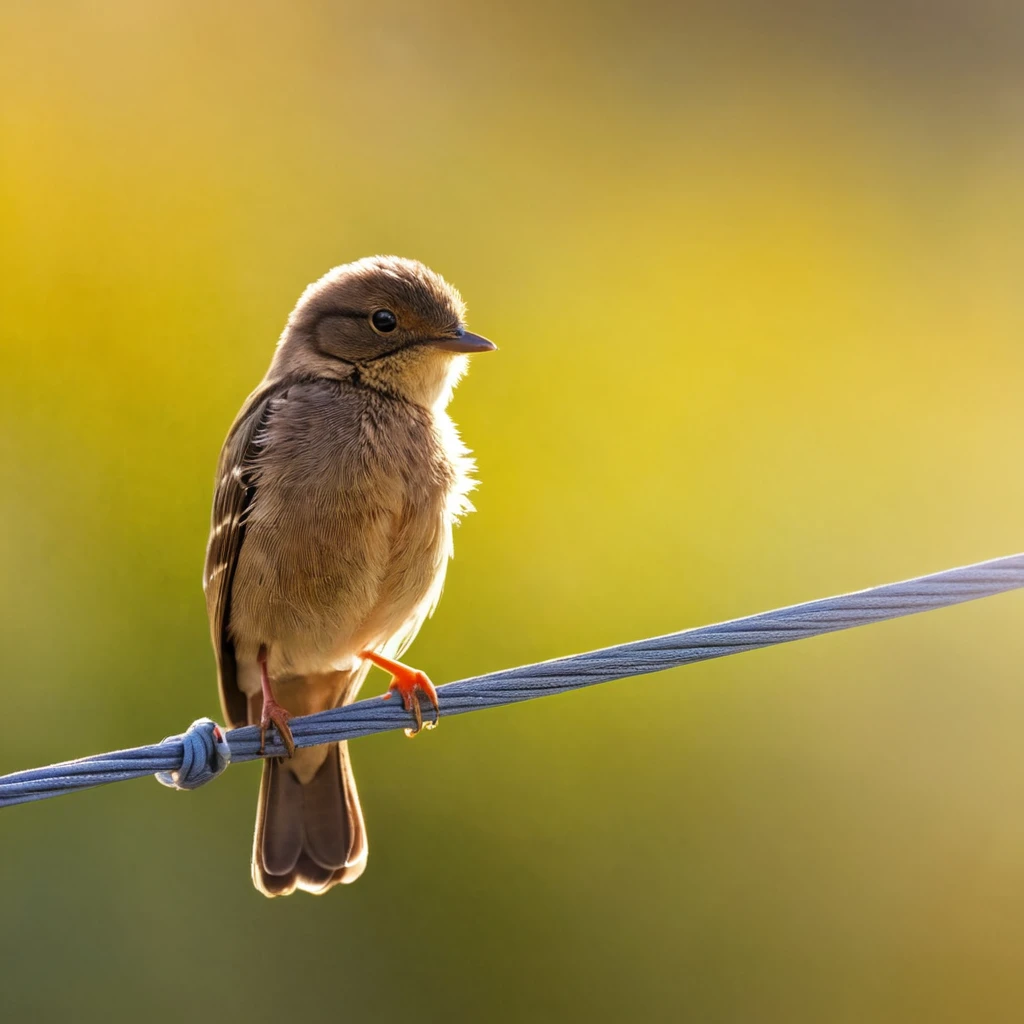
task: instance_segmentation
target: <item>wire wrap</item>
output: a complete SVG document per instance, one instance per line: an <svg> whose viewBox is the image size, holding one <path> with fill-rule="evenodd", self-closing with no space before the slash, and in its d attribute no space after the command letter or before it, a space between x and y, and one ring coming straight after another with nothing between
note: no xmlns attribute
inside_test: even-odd
<svg viewBox="0 0 1024 1024"><path fill-rule="evenodd" d="M181 740L182 746L182 766L174 772L155 772L158 781L167 787L182 790L192 790L210 781L226 770L231 760L231 751L222 728L207 717L194 721L185 734L165 738L163 744Z"/></svg>

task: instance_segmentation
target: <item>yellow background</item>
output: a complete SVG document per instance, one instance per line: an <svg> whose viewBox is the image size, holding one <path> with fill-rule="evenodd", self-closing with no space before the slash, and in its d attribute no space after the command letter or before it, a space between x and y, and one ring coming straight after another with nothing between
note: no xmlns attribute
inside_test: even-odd
<svg viewBox="0 0 1024 1024"><path fill-rule="evenodd" d="M438 681L696 625L1013 552L1022 545L1024 402L1024 20L1019 3L706 4L250 3L11 3L0 17L0 565L0 772L157 739L218 708L200 579L215 456L238 405L263 372L285 317L304 285L334 264L379 251L419 257L459 285L470 305L470 327L497 340L500 353L477 360L452 409L480 463L479 511L459 529L446 597L410 655ZM1021 594L454 721L411 744L398 733L359 740L353 752L371 840L368 874L353 888L268 903L251 889L247 870L258 767L245 764L191 796L142 781L0 812L0 1013L6 1021L440 1021L1017 1021L1024 998L1024 598Z"/></svg>

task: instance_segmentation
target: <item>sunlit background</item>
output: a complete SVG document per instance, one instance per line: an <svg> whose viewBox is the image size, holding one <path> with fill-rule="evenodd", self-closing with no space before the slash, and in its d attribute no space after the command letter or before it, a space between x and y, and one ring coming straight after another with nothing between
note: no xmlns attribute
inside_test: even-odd
<svg viewBox="0 0 1024 1024"><path fill-rule="evenodd" d="M1024 7L997 0L850 4L602 4L103 2L11 3L0 17L0 558L0 772L158 739L219 708L200 581L215 458L236 409L263 372L287 313L305 284L334 264L379 251L419 257L461 287L472 326L502 347L474 365L452 408L481 466L477 511L459 531L445 599L410 654L438 682L1008 554L1024 547ZM1024 596L1017 595L456 720L413 743L394 733L352 747L372 848L365 878L325 897L267 901L251 888L248 866L259 767L245 764L190 796L145 780L0 812L0 1013L5 1021L610 1021L788 1022L1019 1021L1024 993Z"/></svg>

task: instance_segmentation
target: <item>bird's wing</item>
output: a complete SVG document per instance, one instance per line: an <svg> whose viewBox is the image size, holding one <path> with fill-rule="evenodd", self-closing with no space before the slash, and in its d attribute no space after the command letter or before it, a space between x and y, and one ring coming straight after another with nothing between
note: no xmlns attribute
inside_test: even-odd
<svg viewBox="0 0 1024 1024"><path fill-rule="evenodd" d="M256 463L265 442L264 435L273 407L284 398L293 380L283 379L264 383L248 397L239 413L222 448L216 475L210 535L207 548L203 579L213 644L216 653L222 706L227 722L235 727L247 724L247 699L238 687L234 645L229 632L231 593L236 564L244 541L246 516L256 496Z"/></svg>

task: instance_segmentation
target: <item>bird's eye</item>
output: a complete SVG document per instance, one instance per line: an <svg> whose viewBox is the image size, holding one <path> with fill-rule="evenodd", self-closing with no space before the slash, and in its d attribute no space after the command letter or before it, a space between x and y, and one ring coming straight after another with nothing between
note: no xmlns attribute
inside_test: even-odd
<svg viewBox="0 0 1024 1024"><path fill-rule="evenodd" d="M378 333L388 333L394 330L397 326L397 318L392 311L385 309L379 309L373 313L370 319L373 327Z"/></svg>

